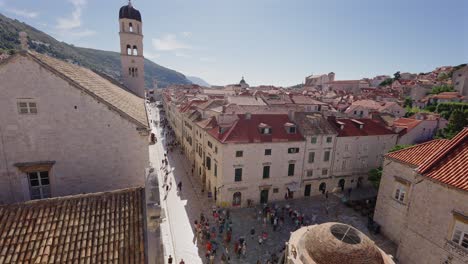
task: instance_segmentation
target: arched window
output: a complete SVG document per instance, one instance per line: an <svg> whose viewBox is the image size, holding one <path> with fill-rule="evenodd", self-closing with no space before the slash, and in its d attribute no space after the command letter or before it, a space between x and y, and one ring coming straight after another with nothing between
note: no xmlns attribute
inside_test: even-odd
<svg viewBox="0 0 468 264"><path fill-rule="evenodd" d="M132 77L135 77L135 70L136 69L132 68Z"/></svg>
<svg viewBox="0 0 468 264"><path fill-rule="evenodd" d="M241 204L241 192L235 192L233 195L232 206L240 206Z"/></svg>
<svg viewBox="0 0 468 264"><path fill-rule="evenodd" d="M137 24L137 33L140 34L140 26L141 25Z"/></svg>
<svg viewBox="0 0 468 264"><path fill-rule="evenodd" d="M122 22L121 25L121 31L124 32L125 30L124 26L124 22Z"/></svg>
<svg viewBox="0 0 468 264"><path fill-rule="evenodd" d="M132 49L130 45L127 45L127 55L131 55L132 53Z"/></svg>
<svg viewBox="0 0 468 264"><path fill-rule="evenodd" d="M138 68L135 68L135 77L138 77Z"/></svg>
<svg viewBox="0 0 468 264"><path fill-rule="evenodd" d="M137 46L135 44L133 47L133 55L137 56L138 54Z"/></svg>
<svg viewBox="0 0 468 264"><path fill-rule="evenodd" d="M129 23L129 31L132 32L133 32L133 27L132 23Z"/></svg>
<svg viewBox="0 0 468 264"><path fill-rule="evenodd" d="M338 183L338 188L339 186L342 190L343 192L345 185L345 180L344 179L340 179Z"/></svg>
<svg viewBox="0 0 468 264"><path fill-rule="evenodd" d="M327 183L323 182L319 185L319 191L322 191L320 192L325 193L326 189L326 184Z"/></svg>
<svg viewBox="0 0 468 264"><path fill-rule="evenodd" d="M131 76L131 69L133 68L129 68L129 72L128 75Z"/></svg>

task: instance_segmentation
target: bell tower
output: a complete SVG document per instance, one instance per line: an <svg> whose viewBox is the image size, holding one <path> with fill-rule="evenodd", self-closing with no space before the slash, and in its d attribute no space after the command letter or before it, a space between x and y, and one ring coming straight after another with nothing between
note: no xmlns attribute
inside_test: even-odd
<svg viewBox="0 0 468 264"><path fill-rule="evenodd" d="M119 15L119 21L120 29L119 33L120 37L121 59L121 67L123 82L128 89L141 98L145 98L144 62L143 51L143 45L142 22L140 12L132 6L131 0L129 0L128 4L120 8Z"/></svg>

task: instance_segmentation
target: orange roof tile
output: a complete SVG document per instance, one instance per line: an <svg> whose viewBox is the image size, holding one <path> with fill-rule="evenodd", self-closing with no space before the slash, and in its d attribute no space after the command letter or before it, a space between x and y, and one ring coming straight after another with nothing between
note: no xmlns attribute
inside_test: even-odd
<svg viewBox="0 0 468 264"><path fill-rule="evenodd" d="M443 146L445 144L449 141L448 140L442 139L437 139L404 149L398 151L392 152L387 154L386 157L408 164L416 167L420 165Z"/></svg>
<svg viewBox="0 0 468 264"><path fill-rule="evenodd" d="M130 188L110 192L79 195L32 201L24 203L0 206L0 263L145 263L144 222L142 208L143 199L142 188Z"/></svg>

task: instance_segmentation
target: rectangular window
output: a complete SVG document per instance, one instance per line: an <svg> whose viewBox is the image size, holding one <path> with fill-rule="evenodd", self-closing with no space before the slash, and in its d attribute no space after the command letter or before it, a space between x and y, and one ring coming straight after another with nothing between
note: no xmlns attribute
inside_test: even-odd
<svg viewBox="0 0 468 264"><path fill-rule="evenodd" d="M215 148L215 153L218 153L218 149L216 145Z"/></svg>
<svg viewBox="0 0 468 264"><path fill-rule="evenodd" d="M332 141L332 137L327 137L326 140L327 143L331 143Z"/></svg>
<svg viewBox="0 0 468 264"><path fill-rule="evenodd" d="M207 144L209 148L212 148L212 144L209 140L207 143Z"/></svg>
<svg viewBox="0 0 468 264"><path fill-rule="evenodd" d="M295 164L291 163L288 165L288 176L294 176Z"/></svg>
<svg viewBox="0 0 468 264"><path fill-rule="evenodd" d="M271 155L272 151L271 149L265 149L264 154L265 155Z"/></svg>
<svg viewBox="0 0 468 264"><path fill-rule="evenodd" d="M261 134L267 134L265 135L271 134L271 128L261 128Z"/></svg>
<svg viewBox="0 0 468 264"><path fill-rule="evenodd" d="M296 132L296 127L292 126L293 127L289 127L288 132L290 134L295 134Z"/></svg>
<svg viewBox="0 0 468 264"><path fill-rule="evenodd" d="M49 198L51 197L50 187L49 174L47 171L42 171L40 172L36 172L28 173L29 182L30 188L31 200Z"/></svg>
<svg viewBox="0 0 468 264"><path fill-rule="evenodd" d="M308 163L313 163L315 160L315 152L309 152L308 159Z"/></svg>
<svg viewBox="0 0 468 264"><path fill-rule="evenodd" d="M289 154L294 153L298 153L299 152L299 148L288 148L288 153L291 153Z"/></svg>
<svg viewBox="0 0 468 264"><path fill-rule="evenodd" d="M279 192L279 188L273 188L273 193L278 193Z"/></svg>
<svg viewBox="0 0 468 264"><path fill-rule="evenodd" d="M37 104L34 102L20 101L16 104L18 105L18 110L19 114L37 114Z"/></svg>
<svg viewBox="0 0 468 264"><path fill-rule="evenodd" d="M217 174L217 163L214 163L214 175L216 178Z"/></svg>
<svg viewBox="0 0 468 264"><path fill-rule="evenodd" d="M243 151L236 151L236 157L243 157Z"/></svg>
<svg viewBox="0 0 468 264"><path fill-rule="evenodd" d="M330 157L330 151L325 151L324 154L324 161L327 162L329 161Z"/></svg>
<svg viewBox="0 0 468 264"><path fill-rule="evenodd" d="M328 169L322 169L322 176L327 176L328 174Z"/></svg>
<svg viewBox="0 0 468 264"><path fill-rule="evenodd" d="M346 166L347 162L348 161L344 160L342 162L342 168L340 169L345 170L346 168Z"/></svg>
<svg viewBox="0 0 468 264"><path fill-rule="evenodd" d="M456 243L464 248L468 249L468 224L463 223L459 221L455 221L452 237L452 241L455 243Z"/></svg>
<svg viewBox="0 0 468 264"><path fill-rule="evenodd" d="M270 176L270 166L263 166L263 179L268 179Z"/></svg>
<svg viewBox="0 0 468 264"><path fill-rule="evenodd" d="M316 144L317 142L317 137L312 137L311 140L311 144Z"/></svg>
<svg viewBox="0 0 468 264"><path fill-rule="evenodd" d="M211 158L210 157L206 157L206 166L207 170L211 170Z"/></svg>
<svg viewBox="0 0 468 264"><path fill-rule="evenodd" d="M307 170L306 174L307 176L308 177L312 177L313 175L313 170Z"/></svg>
<svg viewBox="0 0 468 264"><path fill-rule="evenodd" d="M398 182L397 181L396 186L394 196L395 199L401 202L405 202L406 194L407 190L407 186Z"/></svg>
<svg viewBox="0 0 468 264"><path fill-rule="evenodd" d="M235 171L235 182L239 182L242 181L242 168L236 168Z"/></svg>

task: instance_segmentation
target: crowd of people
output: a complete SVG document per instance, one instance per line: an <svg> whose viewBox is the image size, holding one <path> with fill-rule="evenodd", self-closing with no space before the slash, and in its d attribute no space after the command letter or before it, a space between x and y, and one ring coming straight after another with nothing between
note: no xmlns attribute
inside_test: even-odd
<svg viewBox="0 0 468 264"><path fill-rule="evenodd" d="M198 219L194 221L193 228L198 246L204 254L206 263L212 264L217 263L225 264L230 263L236 263L243 259L247 259L247 241L252 249L255 253L266 251L267 253L257 260L256 264L271 264L278 263L279 257L284 251L285 243L275 250L267 247L262 250L269 238L269 232L292 232L303 226L311 224L310 220L301 212L292 208L287 204L281 207L275 204L269 205L265 204L255 208L252 217L256 219L261 230L256 230L255 227L251 227L248 233L233 235L233 220L229 209L221 208L214 206L209 214L201 212ZM167 178L170 172L168 164L168 155L177 149L180 145L175 138L174 133L166 118L161 114L159 123L167 150L164 155L160 169L164 178L164 182L163 187L166 191L165 200L168 193L172 188L172 180ZM177 191L182 192L182 182L177 183ZM168 263L173 263L172 255L168 259ZM185 264L184 260L180 260L179 264ZM311 220L315 223L315 216Z"/></svg>

